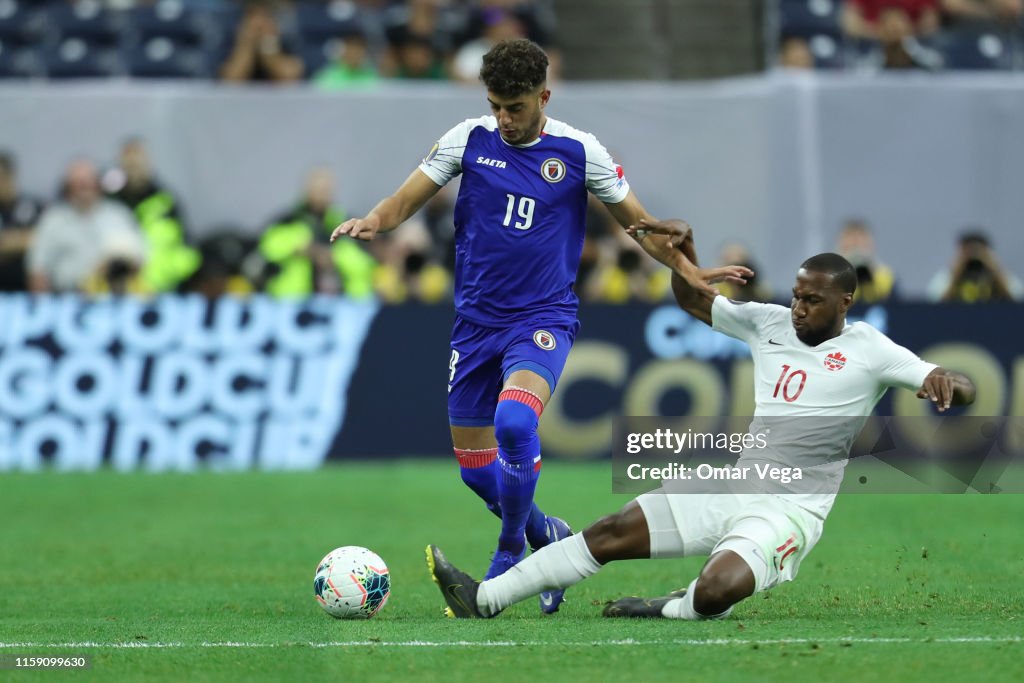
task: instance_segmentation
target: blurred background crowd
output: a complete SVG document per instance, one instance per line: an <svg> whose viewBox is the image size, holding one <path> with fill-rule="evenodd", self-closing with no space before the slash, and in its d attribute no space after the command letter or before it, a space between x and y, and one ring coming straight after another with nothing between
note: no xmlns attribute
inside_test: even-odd
<svg viewBox="0 0 1024 683"><path fill-rule="evenodd" d="M313 168L305 179L301 197L281 197L281 210L256 230L206 230L201 240L191 240L186 203L159 179L142 139L126 139L109 165L102 167L87 159L76 159L65 168L54 197L34 197L19 190L16 158L0 151L0 291L127 293L195 292L209 296L263 292L276 297L299 297L317 293L362 297L375 295L387 302L414 300L433 303L451 299L454 262L453 190L445 188L415 217L395 231L368 243L345 239L330 244L329 233L350 214L334 200L336 179L330 169ZM646 256L621 230L601 203L591 198L577 288L581 300L607 303L656 302L670 297L669 273ZM1022 283L1002 265L983 226L965 226L946 264L939 264L927 291L929 300L972 302L1022 299ZM860 284L856 300L871 303L900 298L899 275L877 254L870 221L857 216L838 226L833 247L856 266ZM789 293L756 276L746 287L721 286L722 292L737 300L785 300ZM758 261L742 243L725 240L714 258L718 264L744 264L758 271Z"/></svg>
<svg viewBox="0 0 1024 683"><path fill-rule="evenodd" d="M89 77L192 78L283 83L308 80L325 89L365 88L384 78L476 81L480 59L489 46L505 38L526 36L544 46L556 56L553 1L475 0L466 3L447 0L129 0L0 0L0 76L64 78Z"/></svg>
<svg viewBox="0 0 1024 683"><path fill-rule="evenodd" d="M1024 2L1020 0L780 0L781 11L778 15L779 65L793 68L900 69L1024 70Z"/></svg>
<svg viewBox="0 0 1024 683"><path fill-rule="evenodd" d="M552 57L552 76L563 75L563 53L570 61L564 72L570 78L613 78L676 77L737 69L745 59L793 68L900 69L1024 69L1024 0L686 0L431 0L0 0L0 77L64 79L86 77L187 78L284 83L307 80L324 89L366 88L383 79L453 80L474 83L481 56L499 40L525 35L544 47ZM630 55L596 55L631 39L635 46ZM743 40L712 43L706 39L729 27Z"/></svg>
<svg viewBox="0 0 1024 683"><path fill-rule="evenodd" d="M390 79L444 80L476 85L481 56L499 40L524 35L543 45L552 57L551 79L704 77L762 69L1024 69L1024 0L780 0L764 3L724 0L707 4L699 18L683 21L664 11L671 0L336 0L327 2L270 0L0 0L0 78L45 80L52 87L81 78L181 78L285 87L307 81L315 88L339 92L370 88ZM128 138L105 158L71 160L65 168L52 168L53 196L33 196L18 187L18 163L33 163L0 149L0 291L119 293L196 292L211 296L262 292L282 298L324 293L379 297L388 302L449 300L452 294L454 189L446 188L423 211L398 230L371 243L327 240L332 229L349 215L361 215L373 206L341 206L336 200L342 179L326 168L310 168L305 178L295 178L299 197L282 187L280 210L259 225L224 228L190 224L187 199L165 184L143 138ZM591 201L577 291L582 300L599 302L660 301L670 296L668 275L629 241L599 202ZM966 302L1021 299L1024 288L1001 262L985 226L963 225L959 238L935 266L928 299ZM873 302L901 297L899 273L876 252L873 231L900 227L874 224L867 212L824 230L834 236L833 248L854 262L860 279L859 300ZM747 264L757 271L757 258L742 244L719 234L701 243L708 262ZM755 280L747 287L725 292L736 299L787 300L787 284ZM724 46L679 38L685 32L704 32L717 23L751 38ZM598 38L619 50L613 61L601 61ZM634 42L637 17L643 18L644 42ZM650 50L660 58L630 60Z"/></svg>

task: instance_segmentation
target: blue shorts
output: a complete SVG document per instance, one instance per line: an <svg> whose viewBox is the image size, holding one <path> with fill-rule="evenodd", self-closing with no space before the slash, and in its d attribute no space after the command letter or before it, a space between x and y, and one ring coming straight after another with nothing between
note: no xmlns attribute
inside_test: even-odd
<svg viewBox="0 0 1024 683"><path fill-rule="evenodd" d="M530 370L544 378L553 392L560 376L579 327L577 320L553 321L549 319L541 321L527 321L500 328L483 327L456 315L451 338L451 354L449 364L448 397L448 411L450 425L472 427L493 425L498 396L507 376L518 370Z"/></svg>

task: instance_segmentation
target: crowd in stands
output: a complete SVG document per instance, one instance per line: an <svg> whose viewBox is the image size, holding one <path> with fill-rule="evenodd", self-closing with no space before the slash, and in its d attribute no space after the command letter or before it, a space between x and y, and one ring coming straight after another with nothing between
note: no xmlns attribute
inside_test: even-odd
<svg viewBox="0 0 1024 683"><path fill-rule="evenodd" d="M367 243L344 238L331 244L328 236L348 215L335 199L336 180L329 169L310 169L300 195L254 231L230 227L203 230L197 240L181 198L158 178L143 140L134 138L124 141L113 164L105 170L89 159L74 159L65 170L54 199L31 197L19 189L16 158L0 150L0 290L45 293L125 294L196 293L209 297L261 293L286 299L319 294L342 294L353 297L376 296L386 302L442 302L451 300L455 264L453 194L445 187L424 209L398 229ZM576 290L583 301L610 303L657 302L671 299L669 272L643 253L616 223L602 204L592 198L588 210L586 232ZM929 300L967 302L1024 300L1024 285L1001 264L985 230L970 226L961 234L949 267L937 272L927 291ZM838 233L834 248L856 266L859 284L855 300L870 304L900 298L898 275L877 256L871 225L862 218L848 220ZM789 294L756 277L743 287L720 285L721 291L735 300L786 301ZM728 242L719 250L718 264L745 264L757 273L759 265L743 244Z"/></svg>
<svg viewBox="0 0 1024 683"><path fill-rule="evenodd" d="M1024 70L1024 0L778 0L779 52L777 62L781 67L799 69L848 69L873 71L894 69L941 70Z"/></svg>
<svg viewBox="0 0 1024 683"><path fill-rule="evenodd" d="M561 57L556 38L556 0L0 0L0 78L191 78L243 82L290 83L307 80L325 89L365 88L383 79L449 80L475 82L480 61L489 46L505 38L525 36L544 46L552 60L552 77L560 75ZM765 4L778 29L778 65L789 68L902 69L1024 69L1024 0L777 0Z"/></svg>
<svg viewBox="0 0 1024 683"><path fill-rule="evenodd" d="M527 36L546 48L553 59L553 75L557 75L558 51L554 41L554 14L551 0L0 0L0 77L57 79L117 77L218 79L231 82L290 83L307 80L331 90L371 86L380 79L461 80L476 82L480 61L490 45L505 38Z"/></svg>

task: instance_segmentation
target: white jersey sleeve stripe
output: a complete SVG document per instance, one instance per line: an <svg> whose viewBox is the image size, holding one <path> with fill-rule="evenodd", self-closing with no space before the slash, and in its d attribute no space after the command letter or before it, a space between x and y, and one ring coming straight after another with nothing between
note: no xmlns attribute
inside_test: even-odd
<svg viewBox="0 0 1024 683"><path fill-rule="evenodd" d="M445 133L437 142L427 157L422 162L418 168L432 180L439 185L444 186L455 177L462 173L462 158L472 130L480 125L492 131L497 125L493 118L487 116L474 119L468 119L458 124Z"/></svg>

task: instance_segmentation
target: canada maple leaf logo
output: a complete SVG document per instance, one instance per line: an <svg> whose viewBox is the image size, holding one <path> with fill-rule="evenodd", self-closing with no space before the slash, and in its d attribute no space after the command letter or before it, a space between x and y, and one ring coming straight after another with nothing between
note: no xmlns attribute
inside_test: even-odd
<svg viewBox="0 0 1024 683"><path fill-rule="evenodd" d="M825 368L831 371L838 371L845 367L847 360L839 351L827 355L824 361Z"/></svg>

